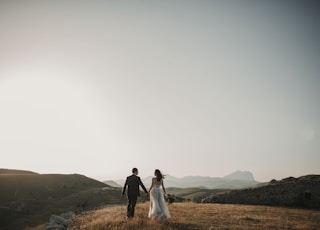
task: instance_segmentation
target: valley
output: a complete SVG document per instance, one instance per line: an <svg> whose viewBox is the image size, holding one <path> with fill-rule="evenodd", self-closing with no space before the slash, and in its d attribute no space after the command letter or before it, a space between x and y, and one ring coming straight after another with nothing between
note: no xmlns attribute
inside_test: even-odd
<svg viewBox="0 0 320 230"><path fill-rule="evenodd" d="M84 215L97 215L101 212L106 212L111 208L115 208L121 217L125 216L124 211L126 207L126 199L121 197L121 186L111 186L107 184L79 174L40 174L33 172L21 170L2 170L0 172L0 229L4 230L27 229L43 229L52 214L57 215L67 212L72 212L77 215L76 221ZM177 213L184 212L185 217L175 217L176 221L185 223L185 229L199 229L206 224L191 224L186 215L194 216L190 211L181 211L185 209L191 210L195 209L201 212L217 214L223 209L227 209L227 213L248 207L239 205L253 205L250 209L256 207L257 213L264 206L277 210L281 207L289 213L292 208L301 208L310 210L301 212L298 216L304 212L310 212L311 218L306 226L313 226L313 216L319 216L320 200L320 175L307 175L297 178L290 177L278 181L274 180L264 183L256 183L252 186L239 189L221 188L212 189L202 186L203 180L212 180L212 178L190 177L179 179L175 178L175 185L182 184L187 181L200 184L200 187L171 187L167 185L167 193L171 197L169 205ZM265 213L261 212L259 217L243 216L241 221L262 223L261 226L270 227L264 219ZM149 199L143 192L137 202L146 211ZM213 221L210 216L198 217L209 223ZM238 184L241 179L229 178L225 180ZM175 222L168 225L175 229L180 229L173 226L181 226ZM146 229L158 229L146 223ZM123 229L122 218L117 225L122 226L117 229ZM81 229L76 227L79 222L73 222L74 229ZM167 177L165 182L173 181L172 177ZM142 222L148 221L141 214ZM276 227L282 226L289 223L282 223ZM112 220L104 220L107 224ZM236 213L229 215L230 219ZM226 222L227 218L220 221ZM225 226L231 226L231 222ZM118 212L120 207L122 213ZM96 229L105 229L101 227ZM134 227L131 229L139 229Z"/></svg>

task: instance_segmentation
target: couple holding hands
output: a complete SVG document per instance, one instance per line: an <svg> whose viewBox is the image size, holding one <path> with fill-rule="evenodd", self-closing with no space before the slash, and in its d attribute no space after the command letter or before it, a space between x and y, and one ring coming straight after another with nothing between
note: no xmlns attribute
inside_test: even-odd
<svg viewBox="0 0 320 230"><path fill-rule="evenodd" d="M165 186L164 188L163 180L164 178L160 170L156 169L154 173L154 177L152 179L152 183L148 192L141 180L138 176L138 169L133 167L132 171L132 175L127 177L122 191L122 197L124 195L128 186L127 196L128 200L127 213L127 218L132 218L134 215L134 211L138 196L140 195L139 186L141 186L144 191L149 194L150 200L150 204L148 216L151 219L162 219L169 218L170 214L168 209L165 203L164 195L166 195ZM164 194L162 192L161 187L162 187Z"/></svg>

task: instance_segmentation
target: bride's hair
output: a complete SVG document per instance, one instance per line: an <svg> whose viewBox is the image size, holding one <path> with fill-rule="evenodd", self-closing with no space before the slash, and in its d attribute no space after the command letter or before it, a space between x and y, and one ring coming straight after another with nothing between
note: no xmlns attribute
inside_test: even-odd
<svg viewBox="0 0 320 230"><path fill-rule="evenodd" d="M159 169L156 169L155 172L155 174L157 181L162 181L160 180L165 178L164 177L162 173L161 173Z"/></svg>

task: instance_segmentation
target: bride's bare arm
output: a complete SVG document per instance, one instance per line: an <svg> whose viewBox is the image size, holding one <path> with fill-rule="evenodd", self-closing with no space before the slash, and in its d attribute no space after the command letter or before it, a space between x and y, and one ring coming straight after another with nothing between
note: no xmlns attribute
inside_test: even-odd
<svg viewBox="0 0 320 230"><path fill-rule="evenodd" d="M154 185L154 179L152 177L152 182L148 192L150 193L151 190Z"/></svg>
<svg viewBox="0 0 320 230"><path fill-rule="evenodd" d="M166 191L164 186L163 179L161 182L164 193L165 195L166 193Z"/></svg>

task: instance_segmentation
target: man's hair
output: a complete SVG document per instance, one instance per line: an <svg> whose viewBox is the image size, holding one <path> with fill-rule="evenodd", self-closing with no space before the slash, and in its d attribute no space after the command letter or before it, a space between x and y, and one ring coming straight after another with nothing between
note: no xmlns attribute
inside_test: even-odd
<svg viewBox="0 0 320 230"><path fill-rule="evenodd" d="M138 169L137 168L133 168L132 171L132 173L134 173L138 171Z"/></svg>

